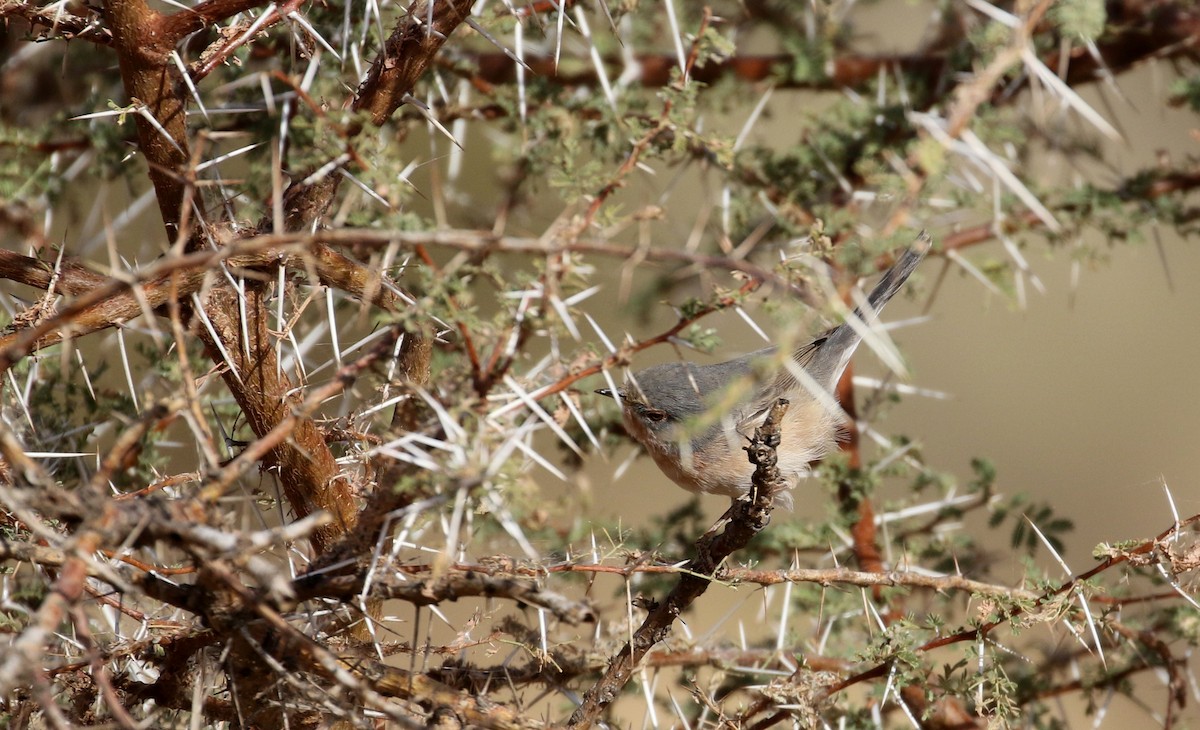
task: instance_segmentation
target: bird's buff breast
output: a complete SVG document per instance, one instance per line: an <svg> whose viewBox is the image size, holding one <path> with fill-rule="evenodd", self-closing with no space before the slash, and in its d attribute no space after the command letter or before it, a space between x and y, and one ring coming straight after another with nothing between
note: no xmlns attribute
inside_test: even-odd
<svg viewBox="0 0 1200 730"><path fill-rule="evenodd" d="M672 481L688 491L738 497L749 489L754 469L744 449L754 428L760 421L746 425L744 434L731 426L724 431L716 430L707 439L697 438L681 442L661 442L636 418L626 414L623 421L630 434L643 445L656 464ZM814 400L792 404L785 417L781 429L781 443L777 449L778 467L791 487L807 471L809 463L823 456L835 442L836 419Z"/></svg>

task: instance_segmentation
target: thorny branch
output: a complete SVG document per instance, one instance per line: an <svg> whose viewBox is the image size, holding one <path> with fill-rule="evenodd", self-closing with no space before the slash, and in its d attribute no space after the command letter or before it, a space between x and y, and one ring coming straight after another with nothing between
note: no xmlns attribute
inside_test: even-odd
<svg viewBox="0 0 1200 730"><path fill-rule="evenodd" d="M776 494L787 485L777 466L776 448L780 445L780 424L789 404L786 399L779 399L771 408L762 424L756 428L747 450L750 462L755 465L750 493L734 501L725 519L713 526L695 545L696 554L688 563L676 586L662 602L654 605L641 626L622 650L612 658L603 676L584 695L583 701L569 719L568 728L583 728L591 726L609 705L613 703L647 653L666 638L673 624L694 601L706 591L720 564L732 554L746 545L769 522Z"/></svg>
<svg viewBox="0 0 1200 730"><path fill-rule="evenodd" d="M21 19L60 38L93 41L97 52L115 53L172 250L150 266L104 275L68 255L53 263L0 250L0 277L47 293L0 336L0 374L15 385L13 365L31 352L142 317L169 317L187 398L153 403L110 433L112 446L76 490L62 489L60 474L27 454L11 423L0 423L0 499L5 504L0 560L21 561L52 589L28 615L0 670L0 703L10 703L10 689L40 698L50 720L64 726L47 678L79 679L75 706L141 701L230 723L311 725L346 696L399 725L438 720L492 727L535 727L518 701L498 708L483 694L536 681L564 691L568 681L609 666L577 713L579 725L598 718L637 666L794 666L793 657L763 649L732 652L710 647L652 652L677 618L712 582L918 589L972 595L1005 607L986 623L927 641L917 651L982 639L1008 621L1057 609L1071 595L1085 596L1083 581L1122 564L1161 571L1174 590L1087 600L1114 607L1189 598L1174 576L1196 568L1195 550L1160 539L1115 552L1102 565L1050 592L1011 588L964 576L888 570L881 560L859 560L880 572L803 568L769 570L722 564L766 520L770 488L735 508L724 532L700 540L695 559L683 568L633 558L621 565L531 561L525 566L455 562L459 540L491 518L520 533L494 492L475 502L484 480L472 474L434 500L440 506L458 495L443 555L418 562L383 558L410 546L412 523L390 533L428 487L386 488L424 471L420 466L362 457L362 502L340 469L359 446L406 434L440 446L462 418L429 386L434 347L426 335L389 325L363 356L340 367L322 388L280 375L262 280L300 282L336 290L397 316L425 305L341 250L405 249L438 276L455 277L457 263L516 253L542 260L542 307L556 295L576 254L684 264L746 275L738 290L719 293L659 334L572 362L531 394L535 402L566 391L582 378L627 364L634 353L677 337L685 327L766 285L812 302L809 290L753 260L746 244L725 257L648 245L635 248L585 238L664 140L677 140L689 110L670 100L657 116L630 109L579 109L580 119L638 130L621 141L619 164L589 184L584 212L539 238L505 234L505 208L492 230L318 229L337 199L342 174L361 162L357 126L334 130L349 164L279 175L283 227L272 217L240 230L214 221L187 119L187 85L235 63L253 64L284 47L265 31L285 21L303 25L302 3L208 0L185 10L157 10L139 0L113 0L98 11L0 0L0 17ZM489 597L568 625L601 620L603 610L550 583L552 575L651 576L680 573L677 589L653 609L630 646L613 660L600 650L581 657L522 626L504 629L531 658L523 665L477 666L456 657L426 671L387 666L374 656L385 643L365 633L386 598L426 607L470 597ZM374 128L389 120L433 63L489 98L488 107L461 100L437 78L430 118L519 120L526 142L545 143L525 122L526 71L548 88L599 84L619 62L596 47L591 71L539 52L484 53L464 43L452 57L435 58L470 11L470 2L413 2L381 44L360 87L342 82L345 99L309 95L307 81L271 70L314 114L339 103L368 113ZM714 18L707 9L695 33L689 28L673 57L623 48L624 83L687 92L691 82L772 80L776 87L871 88L894 76L943 95L965 27L944 29L919 51L903 56L858 54L836 46L815 75L790 73L813 54L712 56L702 36L726 23L768 22L784 13L769 3L745 2L745 18ZM1069 86L1092 84L1152 59L1194 59L1200 23L1191 4L1167 0L1106 3L1113 24L1094 44L1046 43L1037 56ZM950 140L972 130L980 108L1009 104L1031 75L1003 83L1034 40L1054 40L1045 2L1021 2L1009 44L956 87L945 129ZM188 418L208 449L206 469L153 480L117 497L107 493L153 429ZM214 380L191 372L186 344L204 318L212 327L209 356L256 433L236 457L217 459L198 394ZM389 434L352 436L334 452L312 416L368 373L393 367L383 397L397 397ZM262 464L277 469L296 521L279 530L235 531L219 507L240 479ZM470 331L466 306L450 319L472 350L481 412L490 407L494 386L520 364L535 324L507 325L515 348ZM1137 646L1147 659L1108 671L1106 685L1159 665L1168 673L1167 726L1184 700L1181 662L1165 640L1105 617L1106 640ZM154 638L106 645L83 622L89 596L143 625ZM1016 210L983 225L966 225L945 237L947 251L1048 224L1034 211ZM934 176L913 156L890 158L908 186L885 231L911 224ZM891 659L857 673L849 661L812 653L789 682L814 669L837 673L836 691L885 676L897 664ZM1196 171L1159 169L1145 188L1115 188L1119 199L1141 203L1196 188ZM295 557L289 543L307 538L323 553L297 578L257 553ZM45 649L72 621L85 651L44 672ZM404 650L421 657L490 643L467 628L451 642L420 648L417 630ZM762 728L788 718L766 694L739 719ZM130 658L161 670L153 685L114 671L110 661ZM869 508L855 531L860 558L879 556ZM583 6L569 0L518 7L518 21ZM850 175L843 214L865 221L858 176ZM91 142L26 144L40 155L77 154ZM181 71L170 56L191 33L199 55ZM205 693L216 671L228 677L228 699ZM1062 682L1018 698L1053 696L1085 686ZM208 648L221 649L227 663L199 670ZM426 248L467 253L443 267ZM49 236L34 225L25 239L38 251ZM286 715L275 706L296 698L313 704ZM135 720L114 705L109 720L129 727ZM769 216L787 217L815 221L808 207ZM511 399L486 417L527 407ZM519 85L517 104L495 85ZM902 613L904 598L889 599L890 616ZM910 129L893 147L899 150L919 133ZM159 618L163 606L181 609L181 615ZM214 40L201 34L226 21ZM757 186L776 204L769 181ZM713 152L697 144L695 158Z"/></svg>
<svg viewBox="0 0 1200 730"><path fill-rule="evenodd" d="M1116 550L1098 565L1071 578L1060 586L1034 596L1022 596L1009 607L996 611L993 617L967 628L932 639L913 648L917 653L925 653L958 643L986 641L992 632L1003 626L1015 624L1017 619L1026 616L1032 617L1049 609L1051 616L1057 609L1052 606L1077 593L1083 583L1123 563L1136 563L1156 555L1170 554L1170 544L1186 529L1200 522L1200 513L1178 522L1155 537L1130 548ZM1165 671L1169 677L1166 727L1172 727L1171 714L1186 704L1185 680L1181 675L1187 659L1174 655L1153 633L1132 631L1118 621L1106 619L1105 628L1128 640L1144 644L1158 658L1158 662L1145 661L1116 674L1157 669ZM850 675L831 685L823 692L827 699L857 684L886 677L896 659L890 658L869 668ZM791 712L781 710L749 726L757 729L770 727L786 719ZM772 707L769 701L760 701L742 714L740 721L748 725L750 719ZM1200 563L1190 561L1179 564L1164 560L1171 566L1165 569L1173 575L1196 570ZM1120 681L1109 675L1105 681Z"/></svg>
<svg viewBox="0 0 1200 730"><path fill-rule="evenodd" d="M831 89L868 88L883 75L900 75L935 88L949 65L947 44L957 37L948 33L917 52L902 54L875 54L844 51L835 54L819 74L803 75L788 73L806 59L795 54L758 55L745 53L715 58L690 70L689 77L709 85L730 77L744 83L770 81L779 88ZM1095 55L1083 47L1074 47L1062 68L1063 79L1072 87L1096 83L1143 63L1192 56L1200 30L1200 16L1193 5L1182 0L1121 0L1105 4L1116 31L1098 40ZM507 85L515 80L517 63L499 51L476 53L458 67L482 84ZM527 54L522 60L537 75L567 86L595 86L600 82L594 69L556 69L553 55ZM680 64L676 55L661 53L639 53L633 59L639 84L650 87L668 86ZM1062 60L1057 49L1046 53L1044 61L1054 69ZM624 59L604 58L607 65L615 67L625 63ZM1012 93L1012 89L997 89L996 96ZM1037 29L1040 33L1050 30L1044 23Z"/></svg>

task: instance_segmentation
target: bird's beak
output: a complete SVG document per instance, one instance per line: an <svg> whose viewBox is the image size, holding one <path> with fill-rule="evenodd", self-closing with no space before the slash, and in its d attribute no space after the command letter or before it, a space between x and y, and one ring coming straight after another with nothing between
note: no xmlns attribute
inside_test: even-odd
<svg viewBox="0 0 1200 730"><path fill-rule="evenodd" d="M610 397L616 399L619 397L623 397L623 393L619 391L614 392L613 390L606 388L594 390L595 393L603 396Z"/></svg>

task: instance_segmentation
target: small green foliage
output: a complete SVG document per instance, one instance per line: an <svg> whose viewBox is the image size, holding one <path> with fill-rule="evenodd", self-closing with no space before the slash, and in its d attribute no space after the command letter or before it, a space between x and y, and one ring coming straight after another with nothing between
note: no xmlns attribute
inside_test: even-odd
<svg viewBox="0 0 1200 730"><path fill-rule="evenodd" d="M817 86L828 77L828 62L834 51L832 45L825 39L813 41L807 36L797 34L788 36L785 41L785 51L792 57L792 63L786 71L784 81L792 84Z"/></svg>
<svg viewBox="0 0 1200 730"><path fill-rule="evenodd" d="M659 91L659 96L667 110L666 125L674 134L661 134L656 137L659 151L679 154L686 151L687 136L678 133L683 130L689 130L695 127L695 116L697 112L697 101L704 84L696 83L682 84L682 71L676 67L672 71L672 82ZM656 120L652 128L661 128Z"/></svg>
<svg viewBox="0 0 1200 730"><path fill-rule="evenodd" d="M709 353L713 352L721 345L721 340L716 330L712 328L706 328L698 324L694 324L681 334L681 339L689 344L699 351Z"/></svg>
<svg viewBox="0 0 1200 730"><path fill-rule="evenodd" d="M871 470L851 467L845 454L838 452L824 458L818 470L818 475L824 484L836 489L838 493L848 495L850 503L871 497L880 485L880 475ZM847 507L853 506L836 499L832 503L841 503ZM852 520L856 517L849 513L844 516Z"/></svg>
<svg viewBox="0 0 1200 730"><path fill-rule="evenodd" d="M880 189L884 195L903 193L905 182L895 172L893 163L897 136L912 132L902 106L892 104L877 106L844 100L836 102L818 118L797 121L797 139L785 139L783 145L747 148L736 157L734 171L746 185L765 188L781 208L778 223L789 237L808 236L814 218L822 220L826 229L839 231L854 227L854 222L841 201L847 186L864 185Z"/></svg>
<svg viewBox="0 0 1200 730"><path fill-rule="evenodd" d="M873 662L889 662L896 674L898 685L903 686L910 683L906 680L911 671L922 666L923 661L920 653L915 649L924 642L923 633L908 617L892 621L882 632L876 634L871 644L864 648L859 655L860 661Z"/></svg>
<svg viewBox="0 0 1200 730"><path fill-rule="evenodd" d="M1012 29L998 21L988 21L977 26L969 33L968 38L976 57L975 66L982 68L991 62L993 56L1012 42Z"/></svg>
<svg viewBox="0 0 1200 730"><path fill-rule="evenodd" d="M45 597L50 591L50 586L32 576L27 576L9 584L11 586L7 598L15 604L22 605L27 608L33 609L40 605Z"/></svg>
<svg viewBox="0 0 1200 730"><path fill-rule="evenodd" d="M1026 494L1018 494L1000 501L994 507L989 519L989 526L998 527L1007 517L1013 517L1013 522L1010 543L1014 549L1022 548L1031 552L1044 545L1036 532L1040 531L1055 551L1061 553L1064 547L1060 537L1073 530L1073 520L1055 516L1053 509L1050 505L1033 503ZM1036 531L1030 528L1030 522L1038 527Z"/></svg>
<svg viewBox="0 0 1200 730"><path fill-rule="evenodd" d="M709 306L706 302L694 297L686 300L679 305L680 316L684 319L693 319L705 312Z"/></svg>
<svg viewBox="0 0 1200 730"><path fill-rule="evenodd" d="M837 535L832 525L823 521L788 519L781 513L777 512L770 530L765 530L758 535L747 550L750 558L761 561L777 555L790 555L800 551L813 551L822 552L837 541ZM795 500L799 495L792 495Z"/></svg>
<svg viewBox="0 0 1200 730"><path fill-rule="evenodd" d="M993 490L998 473L996 468L990 460L982 457L976 457L971 460L970 466L976 477L968 483L968 487L972 492L977 491L989 493Z"/></svg>
<svg viewBox="0 0 1200 730"><path fill-rule="evenodd" d="M676 561L691 554L696 535L701 534L707 527L706 517L698 497L694 497L661 514L653 515L646 526L619 533L621 550L640 560L648 560L667 563ZM668 574L646 574L638 586L644 594L654 596L663 595L676 581Z"/></svg>
<svg viewBox="0 0 1200 730"><path fill-rule="evenodd" d="M947 493L953 488L957 481L953 474L940 472L930 469L925 469L916 474L913 483L913 491L918 494L930 490L939 493ZM903 443L904 439L899 439Z"/></svg>
<svg viewBox="0 0 1200 730"><path fill-rule="evenodd" d="M26 623L22 613L14 611L8 611L0 610L0 631L7 633L15 634L24 630ZM0 724L0 726L8 726Z"/></svg>
<svg viewBox="0 0 1200 730"><path fill-rule="evenodd" d="M604 186L606 167L602 162L595 160L577 161L573 158L562 158L563 166L551 172L549 179L550 185L559 191L568 202L577 202Z"/></svg>
<svg viewBox="0 0 1200 730"><path fill-rule="evenodd" d="M700 38L697 45L698 51L695 67L699 68L704 66L711 61L719 62L736 54L737 50L737 44L733 39L725 36L716 28L709 26Z"/></svg>
<svg viewBox="0 0 1200 730"><path fill-rule="evenodd" d="M1193 74L1173 81L1171 87L1171 102L1176 105L1184 105L1196 112L1200 112L1200 75Z"/></svg>
<svg viewBox="0 0 1200 730"><path fill-rule="evenodd" d="M1049 9L1048 16L1062 34L1081 41L1093 41L1103 33L1107 22L1107 14L1104 0L1058 0Z"/></svg>
<svg viewBox="0 0 1200 730"><path fill-rule="evenodd" d="M914 144L912 156L926 173L932 177L940 177L948 168L948 154L945 144L930 137L923 137Z"/></svg>
<svg viewBox="0 0 1200 730"><path fill-rule="evenodd" d="M1000 722L1019 716L1021 706L1018 701L1016 692L1017 686L1009 677L1005 669L1005 662L993 661L985 664L984 671L978 675L977 686L983 694L983 705L977 709L982 712Z"/></svg>
<svg viewBox="0 0 1200 730"><path fill-rule="evenodd" d="M1200 646L1200 615L1193 606L1180 604L1169 609L1163 618L1166 625L1172 626L1175 633L1192 647Z"/></svg>
<svg viewBox="0 0 1200 730"><path fill-rule="evenodd" d="M935 613L926 613L923 628L936 634L940 634L946 625L945 618L939 614ZM949 665L944 665L944 670L949 671Z"/></svg>
<svg viewBox="0 0 1200 730"><path fill-rule="evenodd" d="M1095 546L1092 553L1093 557L1097 559L1106 559L1112 557L1118 557L1126 554L1131 550L1136 548L1144 544L1144 540L1128 540L1111 543L1101 543Z"/></svg>

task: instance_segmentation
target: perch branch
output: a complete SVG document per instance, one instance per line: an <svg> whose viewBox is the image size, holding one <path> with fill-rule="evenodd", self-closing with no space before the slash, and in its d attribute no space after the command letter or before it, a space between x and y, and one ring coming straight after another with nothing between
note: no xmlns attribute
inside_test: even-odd
<svg viewBox="0 0 1200 730"><path fill-rule="evenodd" d="M780 443L780 424L789 404L786 399L779 399L771 408L764 422L756 428L747 450L749 459L755 466L751 490L747 496L735 500L728 513L728 521L721 532L716 532L719 522L696 542L696 555L687 565L676 586L663 602L652 607L643 623L623 649L612 659L604 675L585 693L582 704L573 713L568 723L569 728L589 728L604 710L614 701L648 652L667 637L674 622L708 587L720 564L732 553L742 548L768 524L776 493L787 486L777 466L776 448Z"/></svg>

